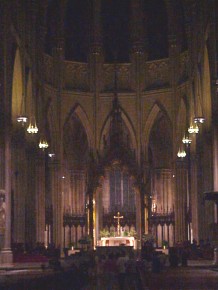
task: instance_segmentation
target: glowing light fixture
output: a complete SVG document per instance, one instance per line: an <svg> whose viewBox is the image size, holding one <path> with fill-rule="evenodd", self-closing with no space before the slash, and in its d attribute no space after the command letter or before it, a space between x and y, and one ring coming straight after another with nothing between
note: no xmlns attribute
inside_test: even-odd
<svg viewBox="0 0 218 290"><path fill-rule="evenodd" d="M49 146L47 141L45 140L47 139L41 139L39 143L39 148L43 150L47 149Z"/></svg>
<svg viewBox="0 0 218 290"><path fill-rule="evenodd" d="M198 116L200 117L195 117L194 119L194 123L198 123L203 124L205 122L205 118L202 116Z"/></svg>
<svg viewBox="0 0 218 290"><path fill-rule="evenodd" d="M27 132L30 134L37 134L38 132L38 128L36 124L35 118L32 117L30 121L29 125L27 129Z"/></svg>
<svg viewBox="0 0 218 290"><path fill-rule="evenodd" d="M17 117L17 122L22 124L23 127L25 123L26 123L28 119L26 116L22 115L21 115Z"/></svg>
<svg viewBox="0 0 218 290"><path fill-rule="evenodd" d="M192 123L188 129L188 132L191 134L195 134L199 133L199 128L196 122L193 126Z"/></svg>
<svg viewBox="0 0 218 290"><path fill-rule="evenodd" d="M184 158L186 156L186 152L183 150L179 149L179 150L177 154L178 157L180 158Z"/></svg>
<svg viewBox="0 0 218 290"><path fill-rule="evenodd" d="M191 144L192 140L187 136L184 135L184 136L182 140L183 143L189 145L187 144Z"/></svg>

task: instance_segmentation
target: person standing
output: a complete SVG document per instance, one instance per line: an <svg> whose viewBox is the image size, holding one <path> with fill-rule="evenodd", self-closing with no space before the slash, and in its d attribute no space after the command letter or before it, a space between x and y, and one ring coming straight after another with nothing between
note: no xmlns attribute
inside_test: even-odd
<svg viewBox="0 0 218 290"><path fill-rule="evenodd" d="M112 252L108 255L108 259L105 262L103 268L105 277L106 287L107 290L112 290L116 280L117 267L115 258Z"/></svg>
<svg viewBox="0 0 218 290"><path fill-rule="evenodd" d="M126 269L127 263L129 259L130 258L126 255L125 251L122 251L120 255L117 260L118 274L118 278L119 286L120 290L124 290L126 278Z"/></svg>
<svg viewBox="0 0 218 290"><path fill-rule="evenodd" d="M137 262L134 256L134 252L131 252L129 256L129 260L127 261L126 268L126 280L130 289L141 290L143 290L143 285L141 279L140 266Z"/></svg>

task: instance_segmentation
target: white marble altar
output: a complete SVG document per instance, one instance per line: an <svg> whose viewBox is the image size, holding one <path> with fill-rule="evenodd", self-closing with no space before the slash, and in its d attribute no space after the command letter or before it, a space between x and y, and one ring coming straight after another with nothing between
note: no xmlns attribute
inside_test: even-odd
<svg viewBox="0 0 218 290"><path fill-rule="evenodd" d="M98 246L103 246L101 247L110 246L132 246L135 250L137 247L137 242L135 238L133 237L129 237L119 236L117 237L102 237L100 241L98 242Z"/></svg>

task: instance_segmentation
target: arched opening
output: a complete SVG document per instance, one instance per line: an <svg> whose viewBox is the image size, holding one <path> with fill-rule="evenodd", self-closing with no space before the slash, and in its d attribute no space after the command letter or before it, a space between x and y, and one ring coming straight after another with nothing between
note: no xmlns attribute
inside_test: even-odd
<svg viewBox="0 0 218 290"><path fill-rule="evenodd" d="M64 247L75 246L79 246L79 240L85 235L86 215L86 197L87 175L89 156L89 151L87 135L84 126L75 112L74 111L65 124L63 130L63 146L64 150L63 154L64 170L63 183L64 181L63 194L64 225L64 235L65 239L64 243Z"/></svg>
<svg viewBox="0 0 218 290"><path fill-rule="evenodd" d="M210 69L208 53L207 45L205 43L204 52L203 73L202 78L203 76L202 82L203 86L202 95L202 108L203 112L205 115L205 125L207 129L210 127L211 123L211 110L212 112L211 103L211 86Z"/></svg>
<svg viewBox="0 0 218 290"><path fill-rule="evenodd" d="M187 118L187 111L185 103L183 98L182 97L180 104L177 114L177 118L176 135L176 143L175 147L176 153L175 151L176 155L179 149L183 150L182 146L184 145L182 142L183 136L188 137L187 132L188 134L187 129L189 126L189 121Z"/></svg>
<svg viewBox="0 0 218 290"><path fill-rule="evenodd" d="M11 158L12 162L11 167L11 197L12 205L11 220L13 232L12 239L12 246L24 245L25 240L26 210L25 206L26 202L25 198L26 198L27 187L26 176L26 172L25 168L26 164L24 127L17 123L17 117L24 113L25 105L25 92L24 71L22 62L21 55L19 48L17 48L14 61L13 77L12 82L12 119L13 127L11 149Z"/></svg>
<svg viewBox="0 0 218 290"><path fill-rule="evenodd" d="M36 115L35 114L34 109L35 109L33 97L32 79L32 73L30 69L28 72L27 78L26 93L25 99L26 113L29 118L30 118Z"/></svg>
<svg viewBox="0 0 218 290"><path fill-rule="evenodd" d="M172 185L172 158L173 154L172 137L172 131L168 120L164 114L160 111L156 118L151 130L149 140L149 159L151 170L151 197L149 219L149 227L153 236L156 241L156 247L162 247L166 242L171 247L174 243L174 201Z"/></svg>
<svg viewBox="0 0 218 290"><path fill-rule="evenodd" d="M17 117L23 113L21 112L24 100L24 93L23 82L22 65L19 48L17 50L15 56L14 66L13 71L12 92L12 121L15 125L16 119Z"/></svg>
<svg viewBox="0 0 218 290"><path fill-rule="evenodd" d="M136 233L140 234L140 216L139 212L140 196L139 190L136 186L137 179L136 158L134 148L136 142L133 128L127 118L120 106L116 96L113 101L113 107L101 133L101 141L100 162L101 174L98 181L100 184L96 189L94 194L95 202L94 212L95 228L95 243L104 246L106 242L110 246L119 245L122 243L134 246L136 242L134 238ZM119 214L123 217L118 224ZM124 115L126 122L124 121Z"/></svg>

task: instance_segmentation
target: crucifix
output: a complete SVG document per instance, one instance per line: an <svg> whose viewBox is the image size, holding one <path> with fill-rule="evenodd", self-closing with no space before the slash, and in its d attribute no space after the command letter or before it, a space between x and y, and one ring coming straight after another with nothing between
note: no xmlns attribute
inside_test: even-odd
<svg viewBox="0 0 218 290"><path fill-rule="evenodd" d="M122 217L124 216L120 216L120 212L118 212L116 217L115 215L114 218L115 219L117 219L117 235L120 236L120 219L124 218Z"/></svg>

